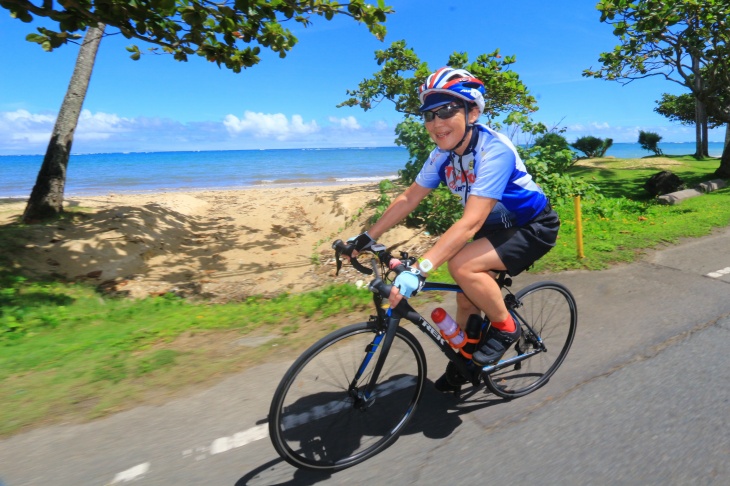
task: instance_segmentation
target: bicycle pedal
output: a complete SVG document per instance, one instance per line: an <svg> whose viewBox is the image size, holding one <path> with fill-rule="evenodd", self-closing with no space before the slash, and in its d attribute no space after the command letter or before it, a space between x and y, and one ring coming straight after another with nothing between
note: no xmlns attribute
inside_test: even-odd
<svg viewBox="0 0 730 486"><path fill-rule="evenodd" d="M454 385L450 383L444 378L442 378L435 383L435 389L440 392L446 394L453 394L457 398L459 398L462 389L461 385Z"/></svg>

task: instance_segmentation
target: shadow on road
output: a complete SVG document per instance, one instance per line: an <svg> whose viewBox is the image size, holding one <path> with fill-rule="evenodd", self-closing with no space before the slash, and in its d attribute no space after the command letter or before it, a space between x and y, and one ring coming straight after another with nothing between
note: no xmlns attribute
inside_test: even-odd
<svg viewBox="0 0 730 486"><path fill-rule="evenodd" d="M402 435L422 434L429 439L443 439L452 434L462 423L461 415L507 402L491 394L482 386L465 390L458 399L453 396L440 393L434 389L433 383L427 380L424 386L423 395L415 414ZM279 457L254 469L243 476L236 482L234 486L247 486L268 485L275 486L298 485L313 485L335 476L338 473L305 470L294 468ZM361 438L352 436L347 439L353 442L359 442ZM362 431L353 430L348 432L362 435Z"/></svg>

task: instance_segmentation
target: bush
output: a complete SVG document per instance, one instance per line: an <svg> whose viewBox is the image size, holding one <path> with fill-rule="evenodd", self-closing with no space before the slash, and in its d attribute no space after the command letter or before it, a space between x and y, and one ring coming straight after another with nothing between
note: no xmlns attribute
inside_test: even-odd
<svg viewBox="0 0 730 486"><path fill-rule="evenodd" d="M658 144L662 137L656 133L650 132L640 131L639 134L638 142L643 149L651 151L657 156L663 154L662 150L658 148Z"/></svg>
<svg viewBox="0 0 730 486"><path fill-rule="evenodd" d="M552 132L539 136L535 141L534 146L543 147L553 146L560 150L569 150L570 146L566 138L558 133Z"/></svg>
<svg viewBox="0 0 730 486"><path fill-rule="evenodd" d="M392 201L392 196L393 194L401 191L401 188L389 180L381 180L379 184L379 190L380 194L377 200L370 203L369 205L375 208L374 214L369 218L368 223L373 224L378 221Z"/></svg>
<svg viewBox="0 0 730 486"><path fill-rule="evenodd" d="M422 226L432 234L437 235L442 234L451 227L454 223L460 219L463 213L463 208L460 197L455 195L446 187L442 185L436 189L425 199L421 203L406 219L407 224L417 226Z"/></svg>
<svg viewBox="0 0 730 486"><path fill-rule="evenodd" d="M591 184L568 175L567 171L576 162L576 154L570 148L564 137L557 133L547 133L538 138L531 148L517 147L521 157L536 183L541 186L546 195L554 202L580 195L586 199L601 199L597 188ZM434 190L404 221L410 226L421 226L434 235L442 234L462 216L463 210L459 197L455 196L444 185ZM407 186L413 182L434 146L423 124L418 120L407 118L396 127L396 143L407 148L409 153L409 159L405 168L399 171L400 185ZM373 223L389 205L395 192L393 185L386 183L380 185L380 198L374 203L376 213L370 222ZM597 139L600 146L598 152L602 155L612 143L611 138L604 141Z"/></svg>
<svg viewBox="0 0 730 486"><path fill-rule="evenodd" d="M528 149L518 148L520 155L534 180L543 190L548 197L556 203L563 199L567 199L579 195L587 199L593 199L601 197L597 188L593 185L583 180L570 176L567 172L568 168L574 163L574 154L570 149L559 150L554 146L542 147L534 146Z"/></svg>
<svg viewBox="0 0 730 486"><path fill-rule="evenodd" d="M396 144L407 148L409 154L409 158L405 168L399 171L400 182L407 186L414 182L421 168L435 146L422 122L412 118L407 118L397 125L395 130L397 137L395 141Z"/></svg>
<svg viewBox="0 0 730 486"><path fill-rule="evenodd" d="M603 157L608 149L612 146L613 140L609 138L605 140L591 136L586 136L578 139L571 146L585 154L586 158Z"/></svg>

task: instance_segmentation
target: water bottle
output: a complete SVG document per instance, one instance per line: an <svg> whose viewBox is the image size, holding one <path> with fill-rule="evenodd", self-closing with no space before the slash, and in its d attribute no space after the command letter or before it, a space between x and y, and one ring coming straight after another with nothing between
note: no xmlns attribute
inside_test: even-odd
<svg viewBox="0 0 730 486"><path fill-rule="evenodd" d="M439 327L441 334L450 344L453 348L461 348L466 344L465 339L465 334L443 308L438 307L432 311L431 317L434 322Z"/></svg>
<svg viewBox="0 0 730 486"><path fill-rule="evenodd" d="M474 351L475 351L480 340L484 321L480 314L471 314L467 320L466 329L466 337L464 345L459 351L466 359L471 359Z"/></svg>

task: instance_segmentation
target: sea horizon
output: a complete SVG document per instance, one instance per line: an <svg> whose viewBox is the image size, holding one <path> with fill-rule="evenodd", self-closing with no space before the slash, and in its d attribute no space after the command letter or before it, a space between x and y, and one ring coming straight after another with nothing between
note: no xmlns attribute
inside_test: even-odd
<svg viewBox="0 0 730 486"><path fill-rule="evenodd" d="M387 147L335 147L313 148L140 152L119 152L84 154L73 154L69 163L65 191L66 196L93 196L117 193L145 193L214 190L228 190L270 187L292 187L375 182L396 177L408 160L408 152L404 147L391 146ZM28 198L43 160L43 155L2 155L0 159L0 198ZM605 156L620 158L638 158L654 155L636 143L614 143ZM658 144L666 155L688 155L694 152L695 142L667 142ZM724 145L720 142L710 142L710 156L720 157Z"/></svg>
<svg viewBox="0 0 730 486"><path fill-rule="evenodd" d="M384 149L392 149L405 150L404 147L392 145L386 146L335 147L311 147L277 148L239 149L190 150L128 151L98 152L72 152L71 156L108 155L116 155L121 154L125 155L146 154L179 153L213 153L236 152L299 151L359 150ZM629 147L631 151L636 157L653 155L647 150L640 148L640 144L635 142L616 142L609 148L608 153L622 147ZM692 146L694 151L695 141L687 141L685 142L659 142L658 147L664 149L668 146L677 147L687 147ZM0 154L0 158L7 157L43 157L45 153L38 153L34 154ZM716 156L719 157L724 146L724 142L709 142L708 146L718 148L721 150ZM570 150L578 152L574 148ZM669 155L678 155L674 153Z"/></svg>
<svg viewBox="0 0 730 486"><path fill-rule="evenodd" d="M229 190L268 187L305 186L376 182L397 177L399 169L404 168L408 158L407 151L401 147L360 147L356 148L315 148L191 151L139 152L120 152L85 154L72 154L67 171L65 196L93 196L117 193L146 193L215 190ZM0 156L0 198L28 198L43 160L43 155Z"/></svg>

